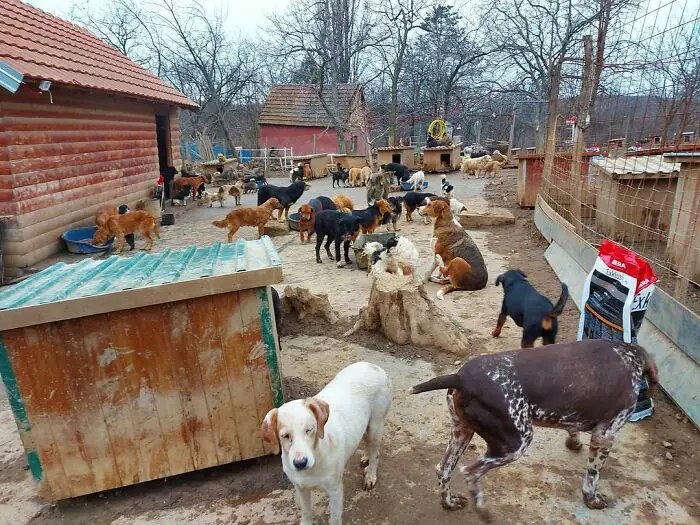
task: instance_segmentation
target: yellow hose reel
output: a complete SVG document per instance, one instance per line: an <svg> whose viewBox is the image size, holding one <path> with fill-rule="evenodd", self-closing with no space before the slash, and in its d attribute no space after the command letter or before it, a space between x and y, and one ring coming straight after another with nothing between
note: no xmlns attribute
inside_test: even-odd
<svg viewBox="0 0 700 525"><path fill-rule="evenodd" d="M434 139L439 140L443 139L446 134L446 128L445 121L440 119L436 119L432 121L428 128L428 132Z"/></svg>

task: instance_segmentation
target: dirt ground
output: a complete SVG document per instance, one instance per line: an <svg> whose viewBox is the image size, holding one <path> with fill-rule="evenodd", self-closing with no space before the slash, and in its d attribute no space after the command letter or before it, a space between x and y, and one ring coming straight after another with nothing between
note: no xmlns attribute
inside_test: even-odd
<svg viewBox="0 0 700 525"><path fill-rule="evenodd" d="M390 413L380 456L378 485L374 491L363 492L358 452L346 469L345 522L352 524L449 524L479 523L479 518L471 507L452 513L441 508L434 469L441 457L448 438L448 421L443 392L408 397L407 388L434 375L454 370L468 357L409 346L398 347L377 334L359 333L349 338L341 337L366 302L371 284L370 278L354 267L339 269L329 261L316 265L312 245L301 245L297 235L270 223L270 233L284 263L284 281L278 289L289 283L327 294L342 320L335 326L284 319L281 368L285 379L285 397L291 399L315 394L342 367L359 360L371 361L386 369L394 385L394 403ZM603 511L590 511L583 504L580 491L587 447L578 454L564 448L565 432L538 428L532 445L525 456L510 466L490 472L483 483L495 524L700 524L700 435L661 391L655 393L656 411L651 419L624 427L602 472L600 490L615 497L614 507ZM0 524L121 525L190 523L194 525L289 525L299 522L291 485L283 477L279 457L261 458L53 504L42 503L26 468L21 446L4 393L0 393ZM483 180L462 181L456 173L450 176L456 195L472 209L506 207L516 216L516 224L470 231L487 260L491 283L506 268L522 268L538 289L554 300L560 294L560 283L542 256L546 245L532 223L532 212L515 206L515 171L507 169L496 183ZM500 338L492 340L490 333L501 305L502 289L489 285L484 291L452 293L434 305L458 323L469 343L469 356L518 347L520 330L509 320ZM209 224L228 210L189 207L176 210L176 225L164 228L157 250L225 240L225 232ZM431 226L401 221L401 232L416 244L427 267ZM560 341L574 339L579 314L571 300L560 320ZM329 178L313 181L311 190L300 202L321 194L332 195ZM326 498L315 494L316 524L326 523ZM469 464L486 448L477 437L460 464ZM365 203L365 188L343 189L361 207ZM453 482L457 490L465 490L461 474L456 474ZM432 190L439 186L439 176L428 176ZM246 239L256 236L251 228L240 231ZM243 205L253 205L255 195L245 195ZM428 284L428 290L433 298L438 285Z"/></svg>

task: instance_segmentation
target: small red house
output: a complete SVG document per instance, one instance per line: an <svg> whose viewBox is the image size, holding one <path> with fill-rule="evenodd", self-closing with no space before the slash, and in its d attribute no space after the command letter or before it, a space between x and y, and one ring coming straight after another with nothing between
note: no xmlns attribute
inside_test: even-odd
<svg viewBox="0 0 700 525"><path fill-rule="evenodd" d="M259 147L264 148L273 147L278 148L291 147L295 156L319 153L338 153L338 138L314 85L278 85L271 89L258 120L259 130ZM345 152L351 154L365 154L367 150L367 135L368 131L367 108L362 87L354 84L338 84L338 114L347 124L349 131L345 135ZM324 96L324 100L330 100L330 93Z"/></svg>
<svg viewBox="0 0 700 525"><path fill-rule="evenodd" d="M197 106L179 92L85 30L17 0L1 0L0 5L0 171L0 214L3 218L2 254L5 267L15 269L27 267L62 249L61 234L71 228L93 223L96 210L106 204L132 204L149 195L159 175L159 168L180 163L178 108L193 108Z"/></svg>

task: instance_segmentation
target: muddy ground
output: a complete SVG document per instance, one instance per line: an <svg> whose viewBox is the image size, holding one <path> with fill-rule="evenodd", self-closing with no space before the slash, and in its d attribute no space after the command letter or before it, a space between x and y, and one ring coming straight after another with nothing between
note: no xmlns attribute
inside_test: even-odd
<svg viewBox="0 0 700 525"><path fill-rule="evenodd" d="M301 245L297 235L270 223L270 233L284 263L284 284L294 284L327 294L342 320L335 326L284 319L282 365L287 399L313 395L341 368L357 360L368 360L386 368L394 385L394 404L390 413L380 456L378 485L373 492L363 492L358 453L346 470L345 522L352 524L452 524L479 523L479 518L471 508L449 513L440 506L434 467L441 457L449 435L443 393L406 396L407 389L417 382L457 368L468 356L392 344L378 334L359 333L349 338L341 337L367 299L372 281L356 268L339 269L326 260L323 265L314 264L313 245ZM624 427L602 472L601 490L616 497L615 506L603 511L590 511L583 505L580 490L587 446L580 454L564 448L564 432L539 428L526 455L510 466L490 472L483 483L495 524L700 524L700 435L661 391L654 395L657 408L651 419ZM278 457L261 458L53 504L41 503L25 465L22 449L6 399L0 393L0 523L81 525L190 524L285 525L299 523L291 486L284 479ZM488 263L491 281L506 268L522 268L539 290L554 299L560 294L560 283L542 256L546 245L533 224L531 210L520 210L515 204L515 172L507 169L495 184L482 180L462 181L456 173L451 176L456 196L466 201L470 208L506 207L516 216L516 224L471 231ZM459 324L470 344L469 355L515 348L519 345L520 332L510 320L498 340L489 336L500 307L502 289L491 286L479 292L454 292L435 305ZM157 250L225 240L225 231L212 227L210 221L228 210L189 207L177 210L176 225L164 228ZM430 226L401 222L402 233L412 239L428 265ZM560 341L574 339L579 314L571 301L560 319ZM314 180L308 197L332 193L329 179ZM326 523L326 498L316 494L316 524ZM461 462L468 465L485 447L477 437ZM364 188L341 190L364 206ZM453 479L457 490L465 489L460 473ZM440 184L438 176L429 176L432 190ZM255 195L245 195L243 205L253 205ZM255 238L251 228L240 231L245 238ZM428 290L433 298L438 285L428 284Z"/></svg>

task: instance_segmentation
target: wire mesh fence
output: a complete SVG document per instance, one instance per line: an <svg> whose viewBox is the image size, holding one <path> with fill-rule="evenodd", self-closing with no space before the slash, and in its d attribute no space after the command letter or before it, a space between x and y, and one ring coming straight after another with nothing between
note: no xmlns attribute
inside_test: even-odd
<svg viewBox="0 0 700 525"><path fill-rule="evenodd" d="M606 237L620 243L647 258L661 278L661 287L690 309L700 312L700 2L687 0L664 0L632 5L622 29L604 60L597 63L586 50L584 41L562 69L562 82L556 107L549 107L556 115L556 125L548 129L541 198L573 226L578 234L596 248ZM598 86L594 84L596 67L600 73Z"/></svg>

